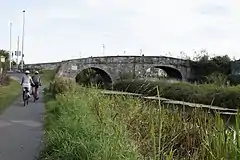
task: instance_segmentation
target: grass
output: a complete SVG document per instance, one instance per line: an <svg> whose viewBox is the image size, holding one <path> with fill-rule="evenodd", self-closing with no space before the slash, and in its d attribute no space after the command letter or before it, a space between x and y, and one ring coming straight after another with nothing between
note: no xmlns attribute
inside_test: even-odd
<svg viewBox="0 0 240 160"><path fill-rule="evenodd" d="M88 94L86 90L85 96L72 96L73 93L69 93L62 95L57 96L57 100L49 101L46 106L48 114L47 117L45 147L46 147L42 155L41 159L62 159L75 160L79 159L83 160L88 159L94 160L95 159L111 159L116 160L127 159L131 160L134 159L138 159L138 155L136 149L134 149L133 141L129 139L125 131L126 128L122 127L119 123L111 120L112 115L110 114L106 117L100 113L95 113L92 109L98 102L93 100L88 102L84 100L89 96L90 92ZM67 97L72 97L69 102ZM69 108L64 105L71 106ZM95 115L100 114L97 116Z"/></svg>
<svg viewBox="0 0 240 160"><path fill-rule="evenodd" d="M56 70L43 70L40 72L41 80L44 86L47 86L50 82L51 81L53 80L56 73Z"/></svg>
<svg viewBox="0 0 240 160"><path fill-rule="evenodd" d="M191 159L195 160L199 159L210 160L228 159L235 160L239 159L240 151L240 137L237 133L234 139L234 130L239 131L239 117L236 118L236 125L234 129L227 126L219 116L210 115L200 110L195 110L190 113L186 113L174 106L164 106L160 104L155 105L150 102L144 102L139 99L127 96L109 96L101 94L98 90L91 88L83 88L67 81L54 81L61 84L52 84L51 89L47 94L56 95L55 98L48 98L46 107L47 111L46 122L45 148L41 155L41 159L86 160L90 159L93 160L123 160L137 160L150 159L159 160L166 159L170 160L177 159ZM64 88L61 86L69 86Z"/></svg>
<svg viewBox="0 0 240 160"><path fill-rule="evenodd" d="M21 89L20 85L17 81L13 80L10 80L10 83L8 85L0 86L0 112L1 112L7 107L14 101L16 97L20 95L20 91Z"/></svg>

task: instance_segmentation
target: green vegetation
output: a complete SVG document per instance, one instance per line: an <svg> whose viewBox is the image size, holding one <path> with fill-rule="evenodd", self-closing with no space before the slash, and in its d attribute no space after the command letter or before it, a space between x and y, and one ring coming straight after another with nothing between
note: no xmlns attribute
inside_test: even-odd
<svg viewBox="0 0 240 160"><path fill-rule="evenodd" d="M1 60L0 65L0 70L1 68L0 77L0 112L1 112L13 102L13 101L20 93L21 88L19 83L17 81L10 79L10 78L6 73L9 68L9 52L5 50L0 50L0 56L3 56L5 61L3 63Z"/></svg>
<svg viewBox="0 0 240 160"><path fill-rule="evenodd" d="M200 83L208 81L206 77L210 76L212 74L216 74L220 73L224 75L229 78L231 73L231 59L227 56L229 55L221 56L215 56L211 58L208 55L208 53L202 53L204 54L200 56L195 58L195 61L191 61L190 65L195 76L196 77L192 80L199 82Z"/></svg>
<svg viewBox="0 0 240 160"><path fill-rule="evenodd" d="M17 81L13 80L12 80L8 78L7 83L4 85L0 86L0 112L4 110L7 107L14 101L17 96L19 96L21 88L19 83Z"/></svg>
<svg viewBox="0 0 240 160"><path fill-rule="evenodd" d="M94 84L101 88L109 88L110 86L109 82L106 81L105 82L103 77L105 76L106 79L106 76L109 76L107 75L102 74L102 76L97 69L88 68L88 69L83 70L82 72L78 74L76 78L76 82L81 85L88 86L90 86Z"/></svg>
<svg viewBox="0 0 240 160"><path fill-rule="evenodd" d="M41 70L40 72L41 80L43 84L44 86L45 84L45 86L49 84L51 80L52 81L53 80L56 73L56 70Z"/></svg>
<svg viewBox="0 0 240 160"><path fill-rule="evenodd" d="M0 85L4 85L6 83L5 81L7 78L6 73L9 67L9 52L4 50L0 50L0 57L3 56L5 61L4 62L0 61Z"/></svg>
<svg viewBox="0 0 240 160"><path fill-rule="evenodd" d="M98 92L93 93L89 90L80 87L70 82L72 81L58 81L58 83L52 83L56 85L50 86L52 93L57 93L56 100L50 101L47 103L47 107L46 130L47 128L45 143L46 147L44 153L43 151L42 159L80 159L78 160L91 159L138 159L138 155L132 144L133 142L124 132L126 128L121 127L121 124L116 123L115 121L111 121L112 115L109 109L109 114L105 117L101 112L101 108L99 108L98 113L95 112L93 107L100 107L97 100ZM69 90L64 91L62 87L63 83ZM107 101L103 101L101 105L108 105Z"/></svg>
<svg viewBox="0 0 240 160"><path fill-rule="evenodd" d="M213 83L214 84L193 84L181 82L175 83L169 83L166 81L156 81L158 82L146 81L137 80L135 81L123 81L119 82L114 85L114 89L120 91L125 91L135 93L140 93L149 96L157 96L157 87L159 88L160 96L166 98L188 102L198 103L202 104L211 105L228 108L240 108L240 86L229 86L231 87L217 85Z"/></svg>
<svg viewBox="0 0 240 160"><path fill-rule="evenodd" d="M133 160L150 159L159 160L166 159L170 160L177 159L203 159L207 160L220 159L239 159L240 146L239 125L239 118L236 118L236 137L234 140L234 130L223 123L219 115L215 117L199 110L195 110L189 114L180 110L176 110L174 106L164 106L148 102L143 102L136 98L125 96L109 96L101 94L98 90L91 88L84 88L75 84L69 80L57 79L50 85L49 91L45 94L54 95L55 98L47 99L46 135L45 140L45 148L41 155L41 159L86 160L88 159L95 160L101 159L106 160L121 160L126 159Z"/></svg>

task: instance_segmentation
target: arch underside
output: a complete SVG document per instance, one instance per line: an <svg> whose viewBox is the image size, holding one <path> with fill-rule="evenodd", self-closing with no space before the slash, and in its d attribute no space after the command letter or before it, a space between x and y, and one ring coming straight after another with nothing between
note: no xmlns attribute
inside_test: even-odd
<svg viewBox="0 0 240 160"><path fill-rule="evenodd" d="M113 83L111 82L113 82L111 77L107 72L102 69L95 67L91 67L84 69L80 71L76 77L76 82L79 83L90 85L90 84L94 84L107 86L111 84Z"/></svg>
<svg viewBox="0 0 240 160"><path fill-rule="evenodd" d="M169 78L173 79L182 80L183 78L183 77L180 71L172 67L164 66L156 66L153 68L163 69L161 70L165 71L168 77Z"/></svg>

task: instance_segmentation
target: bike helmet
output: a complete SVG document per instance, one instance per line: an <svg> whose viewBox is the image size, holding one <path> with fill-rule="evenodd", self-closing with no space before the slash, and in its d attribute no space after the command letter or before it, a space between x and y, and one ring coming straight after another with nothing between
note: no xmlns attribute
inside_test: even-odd
<svg viewBox="0 0 240 160"><path fill-rule="evenodd" d="M30 73L28 69L27 71L26 69L25 74L29 74Z"/></svg>
<svg viewBox="0 0 240 160"><path fill-rule="evenodd" d="M36 71L35 70L35 74L38 74L40 72Z"/></svg>

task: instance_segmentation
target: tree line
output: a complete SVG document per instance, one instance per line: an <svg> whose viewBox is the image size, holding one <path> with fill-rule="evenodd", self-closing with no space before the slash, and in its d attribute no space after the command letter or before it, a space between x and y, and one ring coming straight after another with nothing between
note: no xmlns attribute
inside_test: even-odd
<svg viewBox="0 0 240 160"><path fill-rule="evenodd" d="M231 74L233 69L234 69L232 64L236 60L231 60L231 58L227 55L220 56L216 56L210 57L206 51L204 54L196 57L195 56L193 61L192 59L190 62L190 64L194 78L190 81L194 81L200 83L204 83L209 82L210 77L212 80L214 76L215 77L222 77L225 81L229 81L230 83L234 85L239 83L240 81L240 76Z"/></svg>

